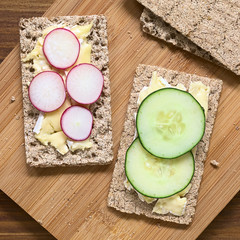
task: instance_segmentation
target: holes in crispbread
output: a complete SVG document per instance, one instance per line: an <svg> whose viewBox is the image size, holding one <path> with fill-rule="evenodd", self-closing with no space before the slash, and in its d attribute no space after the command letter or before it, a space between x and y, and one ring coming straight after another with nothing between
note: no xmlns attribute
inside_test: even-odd
<svg viewBox="0 0 240 240"><path fill-rule="evenodd" d="M32 67L31 68L30 66L29 71L33 73L35 72L35 69Z"/></svg>
<svg viewBox="0 0 240 240"><path fill-rule="evenodd" d="M32 146L36 146L38 144L35 142L30 142L31 147Z"/></svg>

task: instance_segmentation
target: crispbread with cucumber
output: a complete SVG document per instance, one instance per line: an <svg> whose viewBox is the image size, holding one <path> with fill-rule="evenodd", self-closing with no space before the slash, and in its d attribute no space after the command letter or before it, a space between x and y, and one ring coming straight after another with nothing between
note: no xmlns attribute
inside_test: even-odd
<svg viewBox="0 0 240 240"><path fill-rule="evenodd" d="M64 16L51 18L39 17L20 20L20 32L23 100L26 160L29 165L42 167L108 164L113 160L110 97L110 85L108 64L107 29L107 21L104 15L94 15L90 16Z"/></svg>
<svg viewBox="0 0 240 240"><path fill-rule="evenodd" d="M139 65L136 71L119 149L108 197L108 206L113 207L122 212L140 214L149 217L182 224L189 224L193 218L199 189L210 139L216 114L222 86L222 80L212 79L165 69L155 66Z"/></svg>

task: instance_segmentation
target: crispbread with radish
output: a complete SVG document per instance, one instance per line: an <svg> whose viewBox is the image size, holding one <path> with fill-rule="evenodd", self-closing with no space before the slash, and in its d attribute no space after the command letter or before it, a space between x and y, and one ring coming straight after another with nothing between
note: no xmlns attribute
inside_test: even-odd
<svg viewBox="0 0 240 240"><path fill-rule="evenodd" d="M116 209L122 212L140 215L145 215L146 217L164 220L181 224L189 224L192 220L195 213L195 207L197 203L198 192L204 168L204 161L205 161L209 145L210 138L213 128L214 121L216 116L218 104L222 88L222 81L217 79L212 79L165 69L155 66L139 65L136 72L130 97L123 131L120 143L120 147L118 151L118 155L114 170L108 198L108 206ZM136 123L135 118L139 107L138 104L139 94L141 90L148 86L152 78L153 72L156 72L157 76L162 77L169 84L173 87L175 87L179 84L183 84L188 92L192 82L193 83L198 82L202 83L210 88L208 99L208 107L205 132L203 137L197 146L195 161L195 169L193 177L191 181L191 185L186 196L187 202L185 207L185 211L182 215L178 216L170 212L163 214L152 212L156 202L143 202L143 198L138 197L140 192L144 196L150 196L149 191L149 185L146 189L145 183L140 186L136 184L147 176L142 175L142 166L136 171L136 176L134 170L137 168L134 157L135 153L131 156L127 156L130 150L131 145L136 136ZM126 174L129 174L128 178L129 182L134 180L132 189L128 189L125 184L126 178ZM136 167L126 166L125 158L130 157L132 158L127 160L132 162ZM167 163L168 159L164 159L165 163ZM167 195L162 199L167 199ZM145 154L149 154L146 150ZM191 169L189 169L189 173L191 173ZM145 165L144 168L149 166ZM166 176L166 174L161 175Z"/></svg>
<svg viewBox="0 0 240 240"><path fill-rule="evenodd" d="M104 15L94 15L90 16L62 16L49 19L44 17L36 17L28 19L21 19L20 24L20 34L22 77L23 104L24 118L25 147L26 151L26 162L31 166L42 167L65 166L96 165L103 165L108 164L113 160L112 143L111 111L110 98L110 85L108 65L107 28L107 21ZM93 65L101 74L100 83L94 94L90 95L94 97L90 105L84 104L84 110L92 112L93 128L89 129L92 125L91 118L84 118L88 121L85 126L89 128L87 133L91 133L85 144L82 136L77 136L81 141L75 141L65 135L62 131L60 124L60 117L58 122L51 123L54 119L53 113L57 112L61 116L65 109L71 106L75 105L79 107L79 103L70 98L65 87L66 99L62 106L60 104L60 98L53 100L50 98L41 100L41 95L38 87L34 94L38 102L45 106L49 104L52 109L56 108L57 110L47 113L49 109L45 109L41 106L38 111L31 103L28 94L29 85L34 77L40 72L54 72L61 76L66 82L66 76L74 65L81 63L81 51L85 46L85 52L89 52L90 56L83 60ZM49 128L55 138L64 137L67 143L62 149L68 153L61 153L52 145L46 141L46 145L42 144L39 139L34 138L45 123L43 117L49 114ZM59 33L65 41L73 44L69 49L65 49L63 42L56 33ZM49 92L54 90L59 87L51 79L49 85ZM51 52L53 48L63 51L64 55L59 54L55 55L56 51ZM37 56L37 60L28 57L33 51ZM44 45L44 40L46 36L50 37L45 42L45 52L39 44ZM78 36L82 31L88 29L88 34ZM84 27L80 31L76 30L80 26ZM64 61L60 61L63 56L66 57ZM75 142L77 147L80 143L81 147L75 148ZM74 34L77 36L78 41L76 41ZM59 141L54 144L58 147ZM45 85L40 84L40 85L43 89ZM55 42L58 37L59 43ZM104 134L104 142L102 137ZM50 103L47 102L51 99ZM68 54L70 50L71 54Z"/></svg>

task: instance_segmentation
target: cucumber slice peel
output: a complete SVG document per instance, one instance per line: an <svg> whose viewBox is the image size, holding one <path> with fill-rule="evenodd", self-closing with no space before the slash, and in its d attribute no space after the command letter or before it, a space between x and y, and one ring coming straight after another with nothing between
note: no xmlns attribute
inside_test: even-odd
<svg viewBox="0 0 240 240"><path fill-rule="evenodd" d="M194 174L195 169L195 165L194 158L192 152L189 152L182 156L178 158L172 159L163 159L157 158L146 151L142 146L139 139L140 138L136 138L128 149L126 153L125 164L125 173L128 180L136 191L143 195L147 197L154 198L166 198L176 194L180 192L186 188L191 181Z"/></svg>
<svg viewBox="0 0 240 240"><path fill-rule="evenodd" d="M197 100L188 92L174 88L163 88L152 93L145 98L140 105L137 113L136 122L136 126L139 139L143 147L151 154L157 157L169 159L178 157L188 152L197 145L204 135L205 127L205 117L204 110Z"/></svg>

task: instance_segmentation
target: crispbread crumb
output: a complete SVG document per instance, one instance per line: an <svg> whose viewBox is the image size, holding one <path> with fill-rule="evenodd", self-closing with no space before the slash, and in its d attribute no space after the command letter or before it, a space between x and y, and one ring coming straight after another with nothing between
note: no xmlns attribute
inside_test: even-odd
<svg viewBox="0 0 240 240"><path fill-rule="evenodd" d="M54 17L50 19L43 17L36 17L28 19L21 19L19 24L20 28L21 63L22 69L22 83L24 118L25 147L27 163L31 166L42 167L65 166L96 165L103 165L111 163L113 159L113 147L112 136L110 94L110 85L108 59L107 21L106 17L102 15L92 15L90 16L66 16ZM98 101L90 105L90 110L93 114L94 123L90 139L93 143L93 145L90 149L78 150L73 153L69 151L66 155L62 155L54 148L50 146L43 146L34 136L33 129L37 120L39 112L31 105L28 96L28 85L34 75L32 67L33 63L31 61L27 62L23 61L27 54L32 51L38 39L42 34L42 30L52 25L61 24L65 24L69 27L76 25L83 25L93 22L93 26L87 40L92 46L91 59L91 63L95 65L103 74L104 78L104 86L101 96Z"/></svg>
<svg viewBox="0 0 240 240"><path fill-rule="evenodd" d="M44 222L40 219L38 219L37 221L41 226L43 223Z"/></svg>
<svg viewBox="0 0 240 240"><path fill-rule="evenodd" d="M108 206L115 208L121 212L140 214L144 215L150 218L154 218L181 224L189 224L192 220L195 213L195 207L197 203L197 198L201 180L204 169L204 163L209 146L209 142L212 131L222 87L222 81L217 79L212 79L165 69L156 66L140 65L137 68L130 97L122 135L117 159L114 170L108 198ZM135 120L134 115L137 111L138 108L137 103L138 95L144 86L149 86L153 71L157 71L158 76L165 78L172 86L176 86L180 82L188 89L190 82L199 81L208 86L210 86L210 90L208 110L208 116L207 116L205 133L201 141L199 142L196 154L195 163L195 172L191 182L192 186L189 192L186 196L188 201L187 202L185 214L179 217L175 216L170 213L163 215L152 213L153 205L142 202L134 191L131 192L126 189L124 185L124 181L126 177L124 170L125 154L133 139L135 132Z"/></svg>
<svg viewBox="0 0 240 240"><path fill-rule="evenodd" d="M128 34L130 39L134 38L133 37L131 31L127 31L127 35Z"/></svg>
<svg viewBox="0 0 240 240"><path fill-rule="evenodd" d="M15 102L16 98L15 100L15 96L12 96L10 102L11 100L11 103Z"/></svg>
<svg viewBox="0 0 240 240"><path fill-rule="evenodd" d="M215 160L211 160L210 162L212 166L217 167L219 167L219 162L218 162Z"/></svg>

